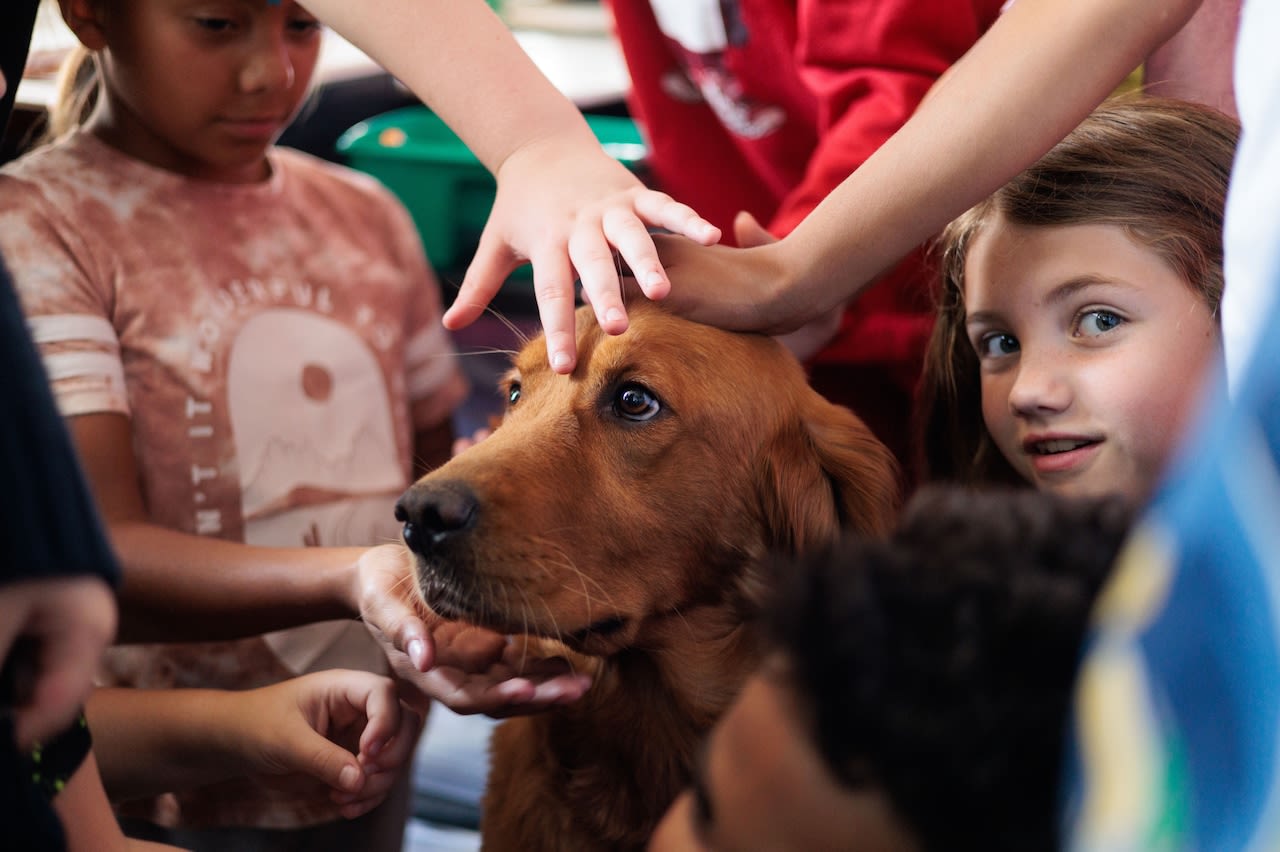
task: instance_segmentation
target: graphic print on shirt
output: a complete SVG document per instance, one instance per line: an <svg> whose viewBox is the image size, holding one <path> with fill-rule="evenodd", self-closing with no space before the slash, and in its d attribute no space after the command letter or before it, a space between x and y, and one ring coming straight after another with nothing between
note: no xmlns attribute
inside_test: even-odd
<svg viewBox="0 0 1280 852"><path fill-rule="evenodd" d="M257 313L242 326L230 350L227 371L227 401L239 464L246 544L287 547L365 545L396 540L399 534L392 507L395 498L407 483L399 464L391 412L394 408L376 356L357 332L329 317L299 308L275 307ZM263 635L263 641L295 675L325 667L376 668L382 658L361 624L349 620L316 623Z"/></svg>
<svg viewBox="0 0 1280 852"><path fill-rule="evenodd" d="M246 543L273 546L320 546L393 540L398 532L388 505L405 484L405 474L399 467L391 401L377 357L358 333L330 318L302 309L278 307L259 312L244 324L230 349L227 370L227 403L239 463Z"/></svg>
<svg viewBox="0 0 1280 852"><path fill-rule="evenodd" d="M650 0L659 27L683 62L683 68L670 69L663 77L663 89L674 99L690 103L700 98L706 101L726 128L743 138L756 139L773 133L785 120L785 112L779 106L759 103L743 93L741 83L725 62L725 51L745 44L750 37L741 18L738 0Z"/></svg>

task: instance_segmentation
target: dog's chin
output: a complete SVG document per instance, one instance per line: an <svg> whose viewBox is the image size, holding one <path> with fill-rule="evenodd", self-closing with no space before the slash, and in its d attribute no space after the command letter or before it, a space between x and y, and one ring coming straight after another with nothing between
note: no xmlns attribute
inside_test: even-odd
<svg viewBox="0 0 1280 852"><path fill-rule="evenodd" d="M428 572L419 572L418 587L423 601L436 616L449 621L463 621L498 632L512 634L530 634L559 641L574 651L590 656L607 657L631 647L634 641L636 620L618 615L600 618L581 628L565 629L562 625L552 629L544 629L522 617L476 605L475 595Z"/></svg>
<svg viewBox="0 0 1280 852"><path fill-rule="evenodd" d="M433 572L419 568L417 583L421 598L434 614L446 620L466 621L480 626L493 627L490 623L493 619L475 608L471 603L472 596L453 584L446 582Z"/></svg>

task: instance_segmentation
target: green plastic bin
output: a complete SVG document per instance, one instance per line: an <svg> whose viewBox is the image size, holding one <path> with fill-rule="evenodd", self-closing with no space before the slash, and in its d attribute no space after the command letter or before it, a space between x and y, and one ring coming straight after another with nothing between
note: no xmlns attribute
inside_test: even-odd
<svg viewBox="0 0 1280 852"><path fill-rule="evenodd" d="M426 107L416 106L392 111L357 124L342 135L336 146L352 167L372 175L394 192L408 209L420 233L429 261L439 270L457 270L470 262L493 203L496 189L493 177L443 121ZM628 117L586 115L587 121L606 151L637 174L642 171L648 150L634 122Z"/></svg>

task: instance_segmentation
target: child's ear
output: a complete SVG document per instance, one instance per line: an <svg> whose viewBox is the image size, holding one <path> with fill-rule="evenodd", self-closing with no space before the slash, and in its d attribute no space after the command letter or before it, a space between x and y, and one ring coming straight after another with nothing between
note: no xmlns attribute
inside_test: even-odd
<svg viewBox="0 0 1280 852"><path fill-rule="evenodd" d="M103 24L103 9L101 0L59 0L59 7L65 23L83 45L90 51L97 51L106 47L105 30Z"/></svg>

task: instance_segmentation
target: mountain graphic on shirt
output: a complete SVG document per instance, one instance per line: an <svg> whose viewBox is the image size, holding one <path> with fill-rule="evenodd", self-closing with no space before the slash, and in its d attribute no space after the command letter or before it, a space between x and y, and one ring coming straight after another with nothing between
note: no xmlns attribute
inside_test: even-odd
<svg viewBox="0 0 1280 852"><path fill-rule="evenodd" d="M244 324L233 345L228 363L227 398L239 465L244 516L250 518L291 506L290 499L304 494L364 495L397 491L406 483L397 447L391 398L380 362L366 341L350 328L328 317L300 309L276 308L263 311Z"/></svg>

